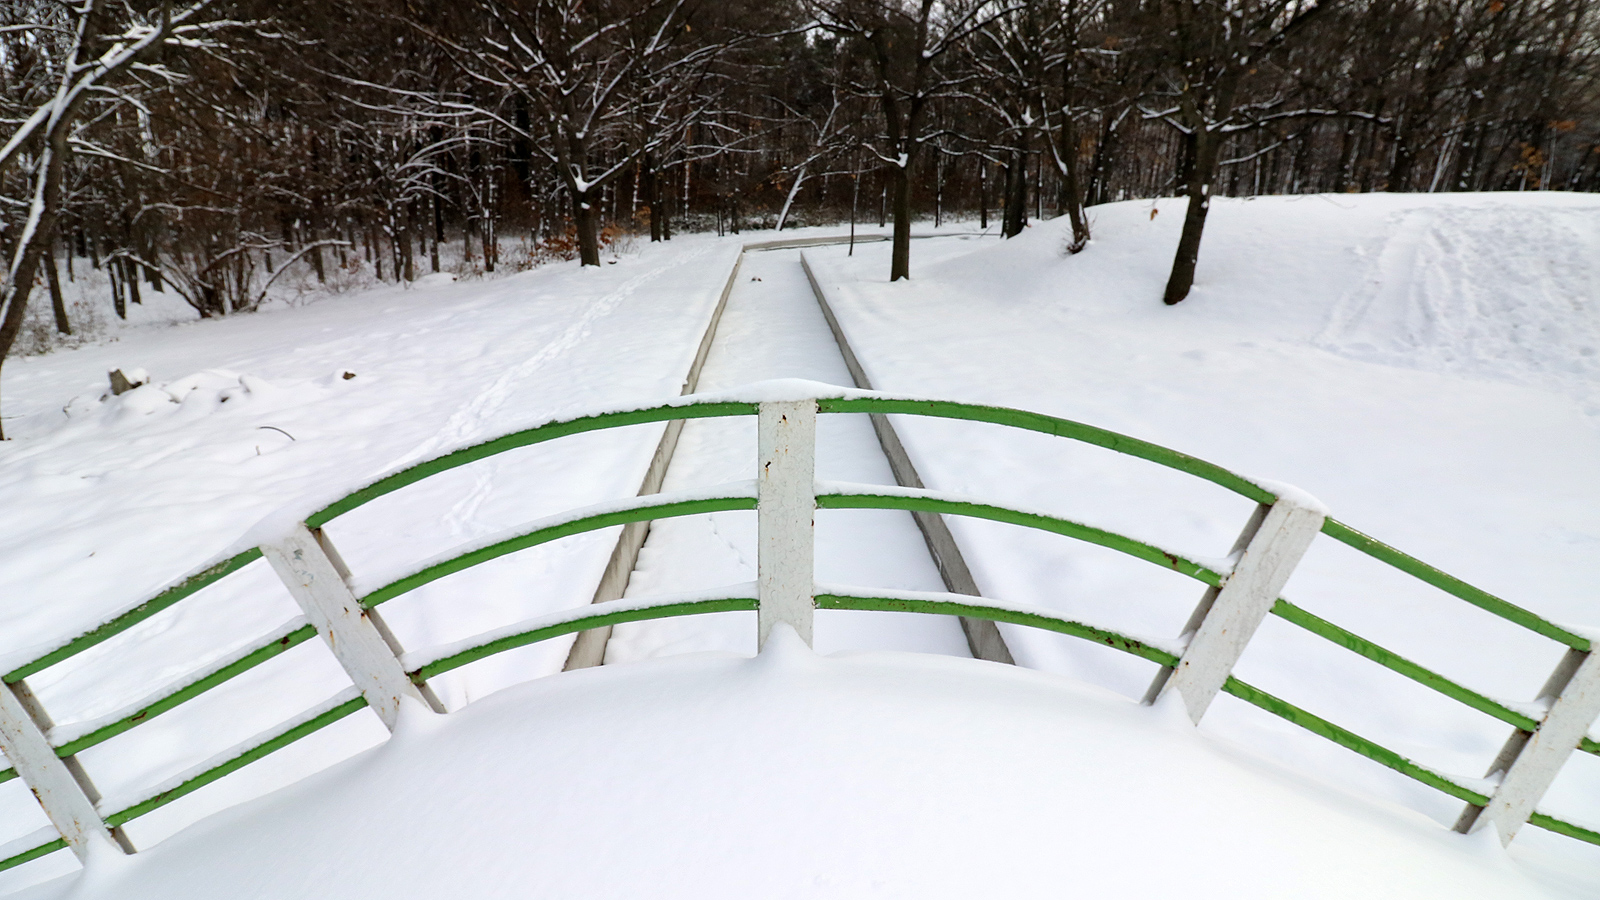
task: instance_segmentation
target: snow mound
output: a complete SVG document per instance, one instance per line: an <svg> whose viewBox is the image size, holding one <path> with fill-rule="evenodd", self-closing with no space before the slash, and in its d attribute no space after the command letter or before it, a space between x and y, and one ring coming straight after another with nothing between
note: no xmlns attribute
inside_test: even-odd
<svg viewBox="0 0 1600 900"><path fill-rule="evenodd" d="M1600 385L1600 205L1588 208L1548 208L1489 205L1478 207L1431 207L1391 212L1385 233L1353 249L1369 260L1361 286L1347 294L1332 310L1316 344L1341 355L1385 364L1492 377L1509 377L1537 384L1574 379Z"/></svg>
<svg viewBox="0 0 1600 900"><path fill-rule="evenodd" d="M1600 416L1600 200L1589 194L1533 193L1317 195L1215 199L1208 217L1193 292L1165 321L1205 329L1217 326L1317 348L1356 361L1555 390L1577 400L1589 417ZM1107 204L1089 210L1095 237L1085 252L1068 257L1063 250L1071 231L1065 218L1043 222L1011 241L926 267L923 290L933 281L982 293L1012 307L1053 295L1064 308L1125 316L1149 315L1158 308L1187 201L1165 198Z"/></svg>
<svg viewBox="0 0 1600 900"><path fill-rule="evenodd" d="M340 370L310 383L283 385L258 377L222 369L208 369L169 382L153 383L143 369L131 369L128 378L138 386L119 395L107 391L82 393L72 398L62 409L68 419L113 424L159 414L183 412L192 415L204 415L216 411L231 402L237 406L253 400L281 404L302 401L307 388L315 392L356 377L354 372Z"/></svg>
<svg viewBox="0 0 1600 900"><path fill-rule="evenodd" d="M511 688L443 718L412 707L391 741L284 791L213 817L135 857L94 859L84 871L21 894L28 899L132 900L213 895L222 884L231 900L297 897L385 900L442 896L652 898L1054 896L1167 897L1176 889L1196 898L1542 897L1487 834L1465 841L1420 815L1305 782L1194 730L1176 709L1155 709L1028 670L947 658L893 653L816 657L791 633L779 633L757 658L707 654L575 672Z"/></svg>

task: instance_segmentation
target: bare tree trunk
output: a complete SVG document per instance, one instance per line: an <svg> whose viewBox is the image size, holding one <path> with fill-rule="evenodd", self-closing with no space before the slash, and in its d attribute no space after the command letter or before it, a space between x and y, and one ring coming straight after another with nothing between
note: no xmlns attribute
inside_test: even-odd
<svg viewBox="0 0 1600 900"><path fill-rule="evenodd" d="M1067 247L1068 253L1075 254L1085 248L1090 236L1079 177L1078 137L1074 120L1069 113L1064 115L1059 133L1060 148L1058 156L1058 168L1061 178L1060 203L1070 220L1073 237Z"/></svg>
<svg viewBox="0 0 1600 900"><path fill-rule="evenodd" d="M980 228L986 231L988 227L988 213L989 203L987 174L989 167L989 163L987 159L980 157Z"/></svg>
<svg viewBox="0 0 1600 900"><path fill-rule="evenodd" d="M429 209L432 220L433 230L432 240L429 246L431 272L436 273L440 271L439 245L443 238L443 223L439 199L437 193L432 193L429 198ZM423 240L427 239L426 231Z"/></svg>
<svg viewBox="0 0 1600 900"><path fill-rule="evenodd" d="M807 165L801 165L780 209L775 230L781 231L788 217L789 212L795 199L806 176Z"/></svg>
<svg viewBox="0 0 1600 900"><path fill-rule="evenodd" d="M661 209L661 232L663 241L670 241L672 236L671 227L671 217L676 208L671 197L676 196L671 191L670 178L664 187L658 183L661 176L657 175L658 180L657 193L662 198ZM652 207L652 217L656 211Z"/></svg>
<svg viewBox="0 0 1600 900"><path fill-rule="evenodd" d="M589 191L580 194L574 193L574 219L577 232L580 266L600 266L598 235L598 214L591 201L593 192Z"/></svg>
<svg viewBox="0 0 1600 900"><path fill-rule="evenodd" d="M909 164L893 166L894 194L893 239L890 281L909 279L909 261L911 214Z"/></svg>
<svg viewBox="0 0 1600 900"><path fill-rule="evenodd" d="M1188 205L1179 244L1163 300L1169 306L1184 300L1192 288L1200 243L1208 210L1212 183L1215 173L1221 136L1202 128L1198 128L1190 135L1189 176L1187 188Z"/></svg>
<svg viewBox="0 0 1600 900"><path fill-rule="evenodd" d="M71 336L72 332L65 305L58 272L54 259L53 242L45 247L44 263L51 299L56 328L58 333Z"/></svg>
<svg viewBox="0 0 1600 900"><path fill-rule="evenodd" d="M126 320L126 308L125 297L122 287L120 273L120 266L117 260L113 259L108 261L106 268L112 295L114 311L120 319Z"/></svg>
<svg viewBox="0 0 1600 900"><path fill-rule="evenodd" d="M124 283L127 288L129 301L135 304L142 305L142 298L138 284L139 266L131 260L124 257L121 261Z"/></svg>
<svg viewBox="0 0 1600 900"><path fill-rule="evenodd" d="M1026 225L1028 200L1028 182L1026 168L1027 151L1025 138L1018 141L1018 145L1012 148L1009 161L1006 167L1004 207L1002 233L1005 238L1014 237L1022 232Z"/></svg>
<svg viewBox="0 0 1600 900"><path fill-rule="evenodd" d="M662 240L664 213L662 208L659 181L659 176L656 170L653 154L646 152L641 162L640 177L643 183L645 204L649 212L651 242L658 242Z"/></svg>
<svg viewBox="0 0 1600 900"><path fill-rule="evenodd" d="M309 252L314 270L320 284L326 284L326 273L322 246L316 245ZM311 238L314 244L319 240L318 229L312 228Z"/></svg>

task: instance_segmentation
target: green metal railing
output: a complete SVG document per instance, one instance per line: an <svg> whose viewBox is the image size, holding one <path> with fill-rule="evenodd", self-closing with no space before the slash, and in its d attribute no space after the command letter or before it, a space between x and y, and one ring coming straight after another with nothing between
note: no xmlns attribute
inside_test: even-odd
<svg viewBox="0 0 1600 900"><path fill-rule="evenodd" d="M546 519L429 562L360 596L362 607L371 608L440 578L531 546L631 522L754 508L758 505L753 481L699 491L652 495L593 507ZM911 415L982 422L1048 434L1101 447L1204 479L1262 505L1277 501L1277 493L1222 467L1158 445L1072 420L1009 408L849 391L816 399L819 412ZM586 432L681 419L756 415L760 404L752 399L687 396L668 403L553 421L445 453L369 483L302 518L312 529L412 483L517 448ZM818 509L891 509L973 517L1036 529L1096 544L1215 587L1224 583L1228 574L1144 541L1058 516L917 489L867 485L821 484L815 494ZM513 626L444 648L403 654L402 665L416 683L507 650L593 628L667 617L757 609L754 585L698 596L598 603ZM1072 619L1045 608L953 594L868 591L819 585L813 599L818 609L894 611L969 617L1037 628L1102 644L1165 667L1177 664L1182 647ZM298 617L232 655L101 720L53 729L50 737L57 756L68 757L131 730L312 638L317 630ZM100 811L109 826L123 825L357 711L367 702L352 688L263 734L220 760L210 761L116 809ZM1279 598L1272 614L1462 704L1525 732L1538 731L1538 720ZM1589 639L1449 575L1329 517L1320 533L1488 612L1575 650L1590 651ZM113 637L262 558L262 548L252 547L218 560L84 633L74 635L0 676L13 685ZM1222 690L1454 798L1482 807L1490 799L1477 790L1231 676ZM1535 811L1530 824L1598 845L1600 832ZM0 861L1 871L68 846L63 838L19 848ZM1600 756L1600 744L1586 737L1578 749ZM14 768L0 770L0 783L18 776Z"/></svg>

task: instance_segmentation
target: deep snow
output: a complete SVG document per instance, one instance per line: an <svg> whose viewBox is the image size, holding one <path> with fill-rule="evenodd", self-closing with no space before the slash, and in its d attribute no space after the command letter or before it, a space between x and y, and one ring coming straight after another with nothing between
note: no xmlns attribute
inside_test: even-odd
<svg viewBox="0 0 1600 900"><path fill-rule="evenodd" d="M913 270L913 282L887 285L876 248L847 261L831 247L808 252L875 387L1014 406L1090 422L1182 450L1248 475L1292 483L1326 502L1336 517L1459 577L1559 622L1591 627L1600 622L1600 372L1591 361L1600 346L1600 201L1587 195L1317 196L1215 201L1192 297L1172 309L1158 302L1183 211L1182 201L1133 201L1094 209L1096 242L1079 257L1063 257L1064 223L1048 222L1011 241ZM929 486L1049 509L1203 557L1225 555L1251 505L1209 484L1093 448L988 426L901 417L896 426ZM1529 701L1560 656L1560 647L1323 538L1318 539L1284 594L1311 611L1497 698ZM1508 728L1270 616L1240 662L1240 677L1437 769L1470 778L1482 775ZM1193 582L1094 547L992 523L951 520L986 594L1041 604L1133 633L1176 634L1200 594ZM1205 724L1297 766L1453 822L1460 804L1229 697L1214 706ZM1001 626L1020 662L1139 696L1154 667L1086 644ZM1547 798L1545 808L1591 826L1600 825L1600 759L1577 753ZM1525 828L1511 853L1549 863L1580 884L1600 882L1600 849Z"/></svg>
<svg viewBox="0 0 1600 900"><path fill-rule="evenodd" d="M137 857L98 859L84 880L23 893L28 900L71 896L161 900L184 897L274 900L289 897L390 898L477 897L708 898L1067 896L1245 898L1533 897L1541 894L1486 835L1460 839L1421 817L1335 790L1308 788L1302 779L1240 749L1195 733L1177 709L1151 711L1101 690L1020 668L892 652L817 658L790 632L780 634L759 657L701 654L584 671L508 689L441 720L416 706L391 742L270 797L230 810Z"/></svg>
<svg viewBox="0 0 1600 900"><path fill-rule="evenodd" d="M1167 712L1132 707L1154 667L1064 637L1006 629L1019 662L1073 679L919 655L696 657L643 661L482 695L561 665L561 640L453 672L437 685L455 712L301 784L159 840L199 817L379 742L383 730L364 712L133 825L139 858L103 861L32 896L162 896L325 894L359 872L341 828L392 833L370 871L375 898L446 883L487 894L547 893L950 895L1000 889L1034 893L1134 872L1167 893L1197 880L1237 895L1394 894L1586 895L1600 882L1600 849L1527 828L1510 850L1445 831L1459 805L1245 705L1220 700L1197 735ZM885 285L886 247L808 249L875 384L884 390L996 402L1084 419L1311 491L1353 525L1557 621L1594 624L1600 518L1596 204L1586 197L1536 196L1266 198L1215 203L1194 295L1174 310L1158 303L1182 202L1137 202L1097 208L1091 249L1063 259L1061 223L1042 223L1015 241L944 239L916 244L910 284ZM279 503L353 482L455 442L565 412L673 396L735 250L732 242L696 237L590 273L562 266L494 282L355 295L291 311L125 336L120 343L6 364L5 401L17 441L0 446L0 545L4 654L82 627L193 567ZM985 426L906 419L896 422L928 486L1060 511L1202 556L1223 556L1250 509L1218 489L1086 447ZM330 532L356 570L376 580L438 550L562 509L633 493L659 432L654 425L538 446L419 485L336 522ZM1525 701L1556 659L1555 647L1321 539L1285 593L1299 604L1496 696ZM1468 777L1480 774L1506 728L1270 619L1241 663L1240 676L1426 763ZM986 593L1151 635L1174 635L1200 592L1195 583L1050 536L959 520L951 522ZM292 602L261 571L229 591L208 591L76 664L32 678L60 721L94 717L293 616ZM311 645L83 756L104 790L144 786L324 698L346 684L321 647ZM558 542L443 581L382 608L409 648L420 648L586 602L615 534ZM771 254L774 284L746 282L703 380L792 375L846 382L794 283L793 255ZM934 588L907 521L839 510L842 531L818 564L881 587ZM697 534L688 518L679 555L648 551L638 574L650 593L749 580L739 535ZM742 422L686 433L678 486L747 478ZM612 662L749 639L736 627L686 620L619 631ZM1574 758L1546 806L1583 823L1600 824L1600 760ZM886 482L862 422L824 422L837 477ZM35 830L44 820L17 781L0 788L0 840ZM96 400L109 367L145 366L168 395ZM960 653L959 638L928 619L917 637L867 627L868 644ZM59 854L0 876L0 889L75 868ZM426 841L399 830L400 812L425 806L439 824ZM840 750L846 742L895 755L889 769ZM1163 840L1167 812L1193 843ZM70 419L59 408L88 391Z"/></svg>

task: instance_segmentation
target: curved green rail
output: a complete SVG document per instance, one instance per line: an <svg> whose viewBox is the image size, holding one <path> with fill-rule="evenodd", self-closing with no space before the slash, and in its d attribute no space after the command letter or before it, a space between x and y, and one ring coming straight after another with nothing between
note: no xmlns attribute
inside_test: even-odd
<svg viewBox="0 0 1600 900"><path fill-rule="evenodd" d="M324 507L306 518L305 523L310 529L318 528L335 518L389 493L445 471L518 448L585 432L682 419L757 414L757 403L721 401L675 403L589 415L554 421L491 439L418 463L377 480Z"/></svg>
<svg viewBox="0 0 1600 900"><path fill-rule="evenodd" d="M1079 441L1145 460L1210 481L1256 502L1270 504L1278 499L1274 493L1234 472L1204 460L1134 437L1072 420L1011 408L945 401L875 397L819 398L819 411L826 413L863 413L912 415L991 423Z"/></svg>
<svg viewBox="0 0 1600 900"><path fill-rule="evenodd" d="M953 600L913 599L893 596L877 597L823 593L815 597L819 608L897 611L966 616L1030 626L1090 640L1168 667L1178 662L1175 655L1118 632L1070 620L998 607L982 602L984 598ZM1483 807L1491 798L1379 744L1232 676L1224 684L1223 691L1419 782L1465 802ZM1537 811L1528 819L1532 825L1600 846L1600 832Z"/></svg>
<svg viewBox="0 0 1600 900"><path fill-rule="evenodd" d="M852 393L818 400L819 412L912 415L990 423L1071 439L1144 460L1209 481L1259 504L1278 500L1271 489L1212 463L1130 436L1067 419L1003 407ZM758 402L685 398L668 403L557 420L461 448L380 478L307 516L304 524L314 529L377 498L439 473L514 449L576 434L672 420L757 414ZM849 484L823 487L817 494L818 508L880 508L974 517L1036 529L1099 545L1218 587L1226 576L1200 563L1134 538L1065 518L918 490ZM516 551L569 536L639 521L757 508L754 495L654 495L534 526L429 565L382 586L360 599L369 608L443 577ZM981 618L1042 629L1104 644L1166 667L1179 661L1172 652L1124 634L1046 612L1014 609L956 595L942 598L819 593L817 608L913 612ZM488 636L414 668L408 673L419 682L497 653L590 628L675 616L756 609L757 599L743 596L689 599L618 610L601 605L561 619ZM1591 640L1461 580L1329 517L1321 533L1499 617L1580 651L1590 651ZM315 629L304 624L248 647L195 677L160 692L118 717L55 747L64 758L121 734L313 637ZM1279 598L1273 614L1448 697L1524 731L1537 730L1539 721ZM107 621L0 675L13 684L125 631L262 557L260 548L251 548L206 567ZM1483 806L1485 795L1251 685L1230 677L1224 691L1458 799ZM141 816L360 709L366 703L358 696L309 711L220 762L105 818L114 827ZM1530 824L1600 845L1600 832L1535 811ZM66 847L60 838L0 860L0 871ZM1578 749L1600 755L1600 743L1586 736ZM18 777L15 769L0 770L0 783Z"/></svg>
<svg viewBox="0 0 1600 900"><path fill-rule="evenodd" d="M854 594L820 593L814 597L817 609L869 611L909 612L977 618L1033 627L1079 638L1110 647L1164 666L1175 666L1179 659L1177 655L1147 642L1115 631L1050 613L1011 609L980 603L983 598L955 599L914 598L901 596L870 596Z"/></svg>
<svg viewBox="0 0 1600 900"><path fill-rule="evenodd" d="M671 495L656 494L645 497L623 508L614 508L517 533L482 547L463 552L388 583L359 598L363 607L370 608L441 578L505 555L564 537L637 521L652 520L723 511L755 510L757 501L754 496L717 496L676 499Z"/></svg>
<svg viewBox="0 0 1600 900"><path fill-rule="evenodd" d="M1023 410L959 402L881 397L819 398L820 412L897 414L984 422L1067 438L1152 462L1211 482L1258 503L1271 504L1279 498L1271 490L1216 464L1137 438L1076 421ZM1590 639L1559 626L1522 607L1488 593L1329 517L1323 522L1322 533L1388 565L1511 622L1579 650L1590 650Z"/></svg>
<svg viewBox="0 0 1600 900"><path fill-rule="evenodd" d="M33 848L15 854L0 861L0 871L3 871L63 849L67 849L69 843L63 838L58 838Z"/></svg>
<svg viewBox="0 0 1600 900"><path fill-rule="evenodd" d="M306 624L253 646L213 667L202 675L140 702L135 709L128 711L112 721L83 735L55 747L56 755L63 758L80 752L145 723L316 636L314 625Z"/></svg>
<svg viewBox="0 0 1600 900"><path fill-rule="evenodd" d="M340 720L366 706L366 699L352 688L345 693L356 693L354 697L332 704L310 716L292 722L289 726L276 729L224 760L186 777L179 783L105 816L106 824L115 828L172 802L243 767Z"/></svg>
<svg viewBox="0 0 1600 900"><path fill-rule="evenodd" d="M1591 649L1591 640L1546 620L1534 613L1473 586L1330 517L1323 522L1322 533L1367 555L1499 617L1585 653Z"/></svg>
<svg viewBox="0 0 1600 900"><path fill-rule="evenodd" d="M415 681L421 681L505 651L580 631L639 621L722 612L755 611L759 604L758 598L752 597L723 597L685 600L673 603L619 610L604 609L606 604L597 604L585 613L560 622L535 626L495 636L424 664L408 672Z"/></svg>
<svg viewBox="0 0 1600 900"><path fill-rule="evenodd" d="M818 509L839 509L856 508L889 509L959 515L1018 525L1061 535L1102 546L1179 573L1211 586L1219 586L1224 578L1218 572L1175 553L1139 540L1072 520L1043 513L1023 511L999 505L951 497L914 489L873 490L870 485L850 485L850 490L826 487L818 491L816 499Z"/></svg>
<svg viewBox="0 0 1600 900"><path fill-rule="evenodd" d="M106 622L65 642L49 652L6 673L2 678L6 683L12 684L94 646L157 614L203 588L220 580L261 557L260 548L251 548L187 577L157 594Z"/></svg>

